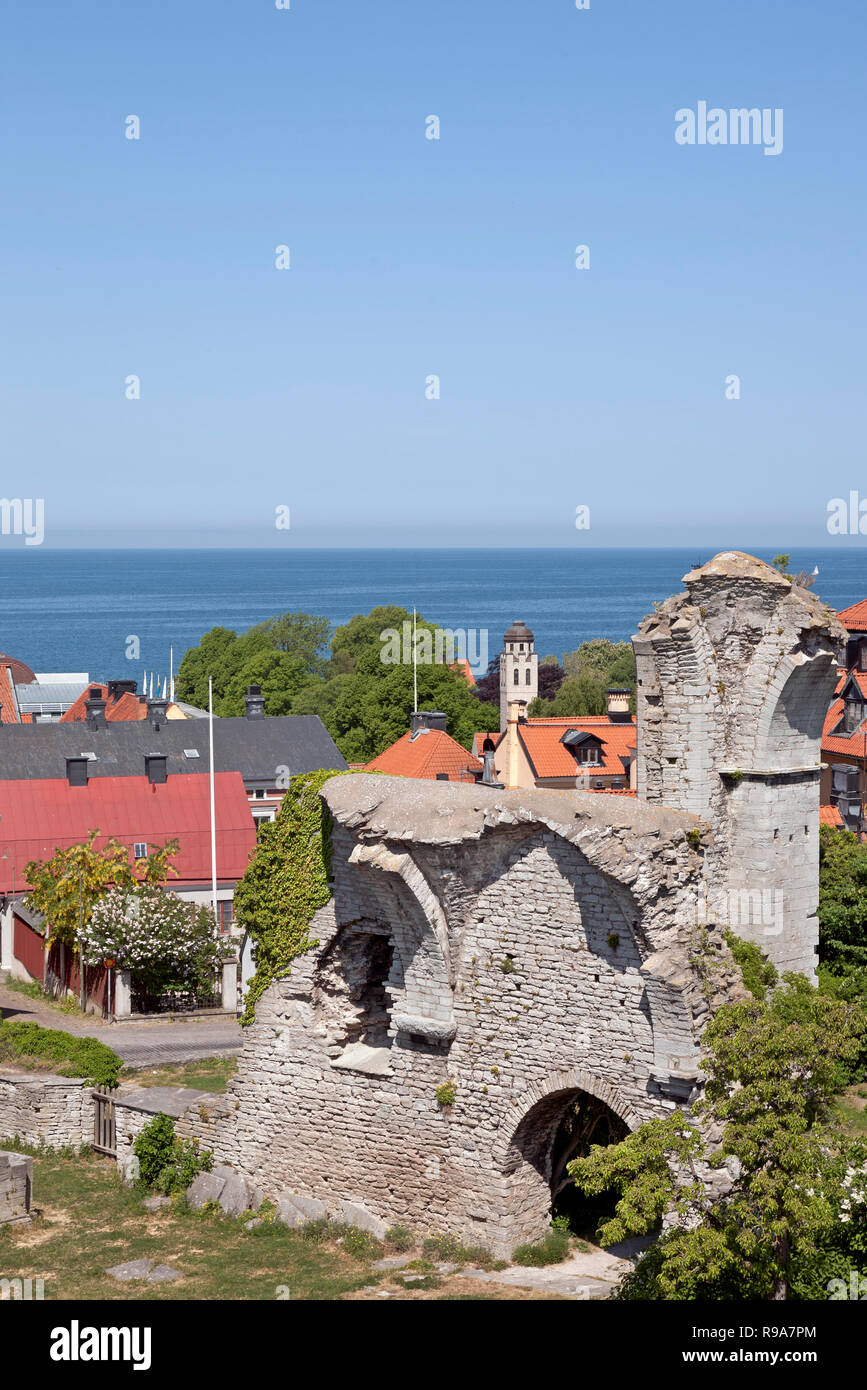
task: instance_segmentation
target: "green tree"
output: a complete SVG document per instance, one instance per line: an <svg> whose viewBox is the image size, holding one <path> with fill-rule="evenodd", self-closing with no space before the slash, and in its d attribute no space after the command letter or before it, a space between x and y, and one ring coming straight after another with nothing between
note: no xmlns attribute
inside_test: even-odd
<svg viewBox="0 0 867 1390"><path fill-rule="evenodd" d="M54 937L63 945L76 944L79 929L89 924L95 905L109 888L131 888L143 883L154 885L165 883L168 875L178 873L170 862L178 852L179 843L176 838L160 846L152 846L144 859L131 862L129 849L110 837L105 846L99 849L95 843L101 832L93 828L85 843L65 848L58 848L49 860L27 862L24 870L25 880L30 886L27 906L44 916L47 926L46 942Z"/></svg>
<svg viewBox="0 0 867 1390"><path fill-rule="evenodd" d="M634 692L636 681L635 662L631 644L627 642L612 642L606 639L591 639L573 652L564 654L563 665L566 676L553 698L542 699L540 681L540 697L532 702L528 708L528 715L547 715L564 717L598 715L604 714L607 708L606 689L611 686L629 686ZM631 707L635 708L633 692Z"/></svg>
<svg viewBox="0 0 867 1390"><path fill-rule="evenodd" d="M298 611L285 613L267 620L251 629L251 634L263 633L273 649L299 661L309 676L324 676L328 670L329 662L328 648L331 635L331 624L326 618Z"/></svg>
<svg viewBox="0 0 867 1390"><path fill-rule="evenodd" d="M842 974L851 969L867 969L867 846L860 842L854 832L821 825L820 830L820 862L819 873L820 895L818 914L820 933L820 958L834 973Z"/></svg>
<svg viewBox="0 0 867 1390"><path fill-rule="evenodd" d="M309 672L301 658L281 650L272 649L256 651L227 684L219 702L219 714L223 717L244 715L245 709L245 693L249 685L259 685L265 702L265 715L270 716L289 715L292 711L293 700L305 686L311 683ZM316 681L315 685L323 685L322 681Z"/></svg>
<svg viewBox="0 0 867 1390"><path fill-rule="evenodd" d="M765 1002L754 998L723 1006L704 1029L702 1066L708 1077L703 1097L692 1109L694 1129L684 1115L650 1122L618 1145L594 1149L568 1166L580 1190L593 1194L612 1189L619 1195L614 1218L599 1231L602 1244L655 1230L665 1215L676 1221L641 1261L622 1291L626 1298L785 1298L793 1254L801 1271L823 1258L851 1204L851 1177L867 1160L867 1143L850 1138L835 1126L831 1105L857 1052L867 1021L861 1007L823 995L802 977L787 975ZM712 1196L695 1165L701 1160L716 1168L726 1163L733 1178L723 1196ZM723 1136L716 1147L707 1138L715 1129Z"/></svg>

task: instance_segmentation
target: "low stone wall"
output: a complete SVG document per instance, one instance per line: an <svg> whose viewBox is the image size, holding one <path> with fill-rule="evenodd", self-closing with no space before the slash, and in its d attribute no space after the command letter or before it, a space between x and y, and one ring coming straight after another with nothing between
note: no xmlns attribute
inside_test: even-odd
<svg viewBox="0 0 867 1390"><path fill-rule="evenodd" d="M91 1143L93 1136L93 1103L90 1085L77 1078L62 1077L51 1073L1 1072L0 1077L0 1138L15 1137L28 1144L53 1148L62 1148L70 1145L77 1148Z"/></svg>
<svg viewBox="0 0 867 1390"><path fill-rule="evenodd" d="M33 1172L33 1161L31 1157L13 1152L0 1151L0 1224L20 1221L29 1217L31 1205Z"/></svg>
<svg viewBox="0 0 867 1390"><path fill-rule="evenodd" d="M168 1114L175 1122L176 1133L185 1137L200 1137L195 1122L191 1121L191 1129L197 1130L194 1135L182 1126L188 1115L194 1116L200 1130L207 1128L199 1118L198 1110L204 1102L214 1100L213 1094L188 1088L166 1087L150 1087L123 1094L115 1100L115 1126L117 1165L123 1179L128 1182L135 1176L136 1166L133 1146L137 1137L149 1122L159 1113ZM202 1147L211 1147L205 1139Z"/></svg>

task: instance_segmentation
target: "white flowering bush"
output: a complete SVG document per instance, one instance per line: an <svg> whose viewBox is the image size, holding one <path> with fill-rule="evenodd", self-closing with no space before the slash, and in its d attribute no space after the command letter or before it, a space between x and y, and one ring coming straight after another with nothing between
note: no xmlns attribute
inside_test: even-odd
<svg viewBox="0 0 867 1390"><path fill-rule="evenodd" d="M110 889L99 898L82 933L82 955L87 964L98 965L112 959L118 968L130 971L134 988L152 995L181 990L209 991L227 953L226 943L218 936L212 911L153 885L144 884L134 889Z"/></svg>

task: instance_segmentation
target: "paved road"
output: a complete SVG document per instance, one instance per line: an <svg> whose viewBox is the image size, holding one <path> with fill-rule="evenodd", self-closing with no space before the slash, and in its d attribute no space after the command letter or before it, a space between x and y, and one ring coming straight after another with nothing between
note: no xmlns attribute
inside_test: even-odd
<svg viewBox="0 0 867 1390"><path fill-rule="evenodd" d="M182 1021L157 1020L140 1023L108 1023L90 1016L71 1015L11 990L0 983L0 1016L10 1020L36 1022L43 1026L99 1039L116 1051L129 1066L142 1067L236 1053L242 1048L243 1031L234 1020L222 1018Z"/></svg>

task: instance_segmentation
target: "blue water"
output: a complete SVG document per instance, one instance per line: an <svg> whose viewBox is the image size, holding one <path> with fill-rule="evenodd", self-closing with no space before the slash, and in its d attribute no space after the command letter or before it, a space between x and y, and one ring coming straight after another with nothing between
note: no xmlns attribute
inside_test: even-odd
<svg viewBox="0 0 867 1390"><path fill-rule="evenodd" d="M379 604L398 603L444 626L488 630L490 655L500 651L502 633L514 618L524 619L535 632L537 652L558 656L594 636L626 640L656 602L683 588L681 578L694 563L710 559L712 551L674 549L614 550L226 550L54 551L33 549L0 552L0 650L22 659L38 671L87 671L92 678L141 677L142 668L167 673L170 645L174 646L176 668L184 651L216 624L240 630L282 611L302 610L326 616L335 626ZM820 566L815 591L836 610L867 596L867 564L861 548L791 551L793 568ZM139 637L140 656L126 659L128 637Z"/></svg>

